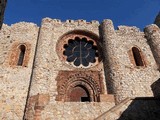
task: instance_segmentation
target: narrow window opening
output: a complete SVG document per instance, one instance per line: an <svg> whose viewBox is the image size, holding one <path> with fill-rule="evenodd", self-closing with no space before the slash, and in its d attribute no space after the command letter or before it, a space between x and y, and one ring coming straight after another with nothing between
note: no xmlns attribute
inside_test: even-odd
<svg viewBox="0 0 160 120"><path fill-rule="evenodd" d="M144 61L143 63L142 57L140 53L140 50L138 48L134 47L132 49L134 59L136 66L144 66Z"/></svg>
<svg viewBox="0 0 160 120"><path fill-rule="evenodd" d="M19 47L20 51L19 57L17 65L20 66L24 65L23 64L25 53L26 47L23 45L22 45Z"/></svg>

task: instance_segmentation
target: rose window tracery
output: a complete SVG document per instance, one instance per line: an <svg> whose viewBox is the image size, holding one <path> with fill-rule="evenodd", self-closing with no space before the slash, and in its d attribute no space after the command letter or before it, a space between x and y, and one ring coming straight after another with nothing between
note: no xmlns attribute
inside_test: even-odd
<svg viewBox="0 0 160 120"><path fill-rule="evenodd" d="M83 38L75 37L75 39L70 39L68 40L68 44L66 44L63 46L64 48L63 54L68 58L65 59L69 62L74 62L72 63L76 66L80 66L81 65L86 67L89 66L90 63L95 63L97 58L98 58L98 52L96 44L95 46L92 40L87 40L84 36Z"/></svg>

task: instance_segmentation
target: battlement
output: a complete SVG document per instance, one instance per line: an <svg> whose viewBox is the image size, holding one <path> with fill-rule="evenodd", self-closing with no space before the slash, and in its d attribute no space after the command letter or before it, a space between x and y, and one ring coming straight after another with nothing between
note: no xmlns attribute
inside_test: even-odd
<svg viewBox="0 0 160 120"><path fill-rule="evenodd" d="M77 25L99 25L99 21L95 20L93 20L89 22L87 22L87 21L82 19L74 20L69 19L65 21L61 21L60 19L53 19L49 18L45 18L41 21L44 23L45 22L52 22L54 24L66 24L70 25L68 24Z"/></svg>
<svg viewBox="0 0 160 120"><path fill-rule="evenodd" d="M125 26L121 25L117 27L117 30L120 31L125 31L128 32L126 31L135 32L140 32L140 29L135 26Z"/></svg>

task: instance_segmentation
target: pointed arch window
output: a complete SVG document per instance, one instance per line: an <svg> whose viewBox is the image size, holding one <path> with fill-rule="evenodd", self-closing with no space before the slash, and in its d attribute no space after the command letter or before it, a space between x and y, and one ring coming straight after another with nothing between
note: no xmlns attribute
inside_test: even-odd
<svg viewBox="0 0 160 120"><path fill-rule="evenodd" d="M142 56L141 51L140 49L136 47L132 47L133 60L135 65L138 66L145 66L144 61Z"/></svg>
<svg viewBox="0 0 160 120"><path fill-rule="evenodd" d="M19 55L19 56L17 64L18 66L22 66L24 61L25 53L26 49L25 45L20 45L19 48L19 52L20 50Z"/></svg>

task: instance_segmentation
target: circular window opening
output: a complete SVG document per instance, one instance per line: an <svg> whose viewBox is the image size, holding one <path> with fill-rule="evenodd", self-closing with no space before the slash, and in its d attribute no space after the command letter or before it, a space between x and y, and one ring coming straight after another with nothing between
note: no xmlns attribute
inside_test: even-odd
<svg viewBox="0 0 160 120"><path fill-rule="evenodd" d="M94 45L93 41L89 40L87 40L87 38L82 37L84 38L75 37L75 39L70 39L68 40L68 44L66 44L63 46L64 48L63 54L68 58L66 60L69 62L74 62L72 63L76 66L80 66L81 65L86 67L89 66L89 63L95 63L97 59L95 58L98 58L98 53L97 46Z"/></svg>

